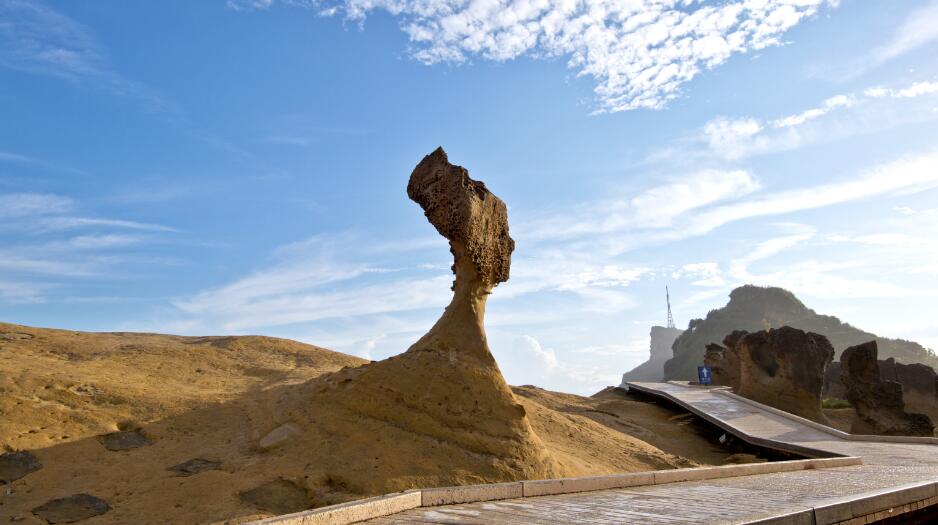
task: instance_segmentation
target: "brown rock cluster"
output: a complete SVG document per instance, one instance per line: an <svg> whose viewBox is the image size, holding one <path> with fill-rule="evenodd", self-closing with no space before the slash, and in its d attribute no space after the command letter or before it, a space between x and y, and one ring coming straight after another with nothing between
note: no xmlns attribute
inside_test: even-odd
<svg viewBox="0 0 938 525"><path fill-rule="evenodd" d="M821 395L824 379L824 369L833 360L834 351L828 340L822 335L787 327L750 333L743 331L735 331L724 339L723 346L711 344L706 347L705 363L713 369L714 384L731 386L737 394L767 405L819 422L827 422L821 410Z"/></svg>
<svg viewBox="0 0 938 525"><path fill-rule="evenodd" d="M880 365L877 359L878 350L876 341L866 343L847 348L841 356L841 381L845 389L845 396L857 413L850 433L860 434L927 436L934 436L934 426L930 418L924 414L906 412L903 397L903 385L895 381L882 379Z"/></svg>

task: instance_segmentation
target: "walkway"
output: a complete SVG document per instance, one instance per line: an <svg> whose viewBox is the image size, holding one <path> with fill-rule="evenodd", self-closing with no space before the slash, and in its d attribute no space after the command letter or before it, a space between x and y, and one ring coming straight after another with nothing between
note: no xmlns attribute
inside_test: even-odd
<svg viewBox="0 0 938 525"><path fill-rule="evenodd" d="M372 524L432 523L437 524L554 524L560 523L611 524L751 523L766 519L765 523L814 523L814 514L803 511L859 495L926 481L938 482L938 445L924 444L849 441L790 418L763 409L713 389L685 386L669 383L629 383L630 388L668 399L750 441L775 442L778 448L813 452L817 456L845 455L862 457L863 465L674 483L580 493L419 508L367 521ZM839 521L817 519L826 523Z"/></svg>

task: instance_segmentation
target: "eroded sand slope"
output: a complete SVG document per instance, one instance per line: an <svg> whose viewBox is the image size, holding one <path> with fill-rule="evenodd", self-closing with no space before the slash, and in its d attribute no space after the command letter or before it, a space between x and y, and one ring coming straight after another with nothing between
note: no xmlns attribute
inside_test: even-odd
<svg viewBox="0 0 938 525"><path fill-rule="evenodd" d="M475 471L480 455L438 437L407 432L379 419L354 415L346 409L317 401L317 391L340 378L339 369L366 364L362 359L287 340L258 337L193 338L147 334L96 334L0 324L0 447L33 452L44 467L0 489L0 519L21 518L21 523L43 523L30 510L52 499L85 492L107 501L112 510L79 523L235 523L257 517L413 487L503 480L513 477L508 471L494 476ZM620 399L598 400L518 386L514 398L523 406L531 425L563 476L667 468L720 460L722 454L694 432L669 420L666 409ZM121 451L107 450L99 437L108 433L138 428L153 444ZM167 468L198 458L218 463L218 468L183 477ZM276 429L286 429L281 443L261 442ZM463 469L440 468L462 463Z"/></svg>

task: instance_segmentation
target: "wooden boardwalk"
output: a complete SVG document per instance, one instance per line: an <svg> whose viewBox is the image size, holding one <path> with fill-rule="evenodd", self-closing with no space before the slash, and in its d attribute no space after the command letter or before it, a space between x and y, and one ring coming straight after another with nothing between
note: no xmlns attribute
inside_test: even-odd
<svg viewBox="0 0 938 525"><path fill-rule="evenodd" d="M714 421L739 436L777 444L780 449L814 450L819 455L861 456L864 464L855 466L746 476L549 496L419 508L366 522L384 525L411 523L455 524L625 524L750 523L768 519L773 523L804 523L799 519L786 520L785 516L806 509L870 493L928 481L938 482L938 449L937 445L846 440L791 418L774 413L711 389L667 383L635 383L630 386L650 394L668 397L701 416Z"/></svg>

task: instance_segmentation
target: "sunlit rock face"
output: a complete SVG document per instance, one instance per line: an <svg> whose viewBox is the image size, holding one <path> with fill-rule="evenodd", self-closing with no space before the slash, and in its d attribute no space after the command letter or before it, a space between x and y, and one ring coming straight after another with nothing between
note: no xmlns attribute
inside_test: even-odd
<svg viewBox="0 0 938 525"><path fill-rule="evenodd" d="M706 347L705 363L713 369L714 384L731 386L737 394L805 418L820 422L827 421L821 410L821 395L826 367L833 359L834 351L829 341L824 336L789 327L752 332L737 331L724 338L724 347L712 344Z"/></svg>
<svg viewBox="0 0 938 525"><path fill-rule="evenodd" d="M932 436L934 432L934 426L930 418L924 414L905 412L902 383L881 379L880 365L877 359L878 349L875 340L866 343L847 348L841 357L841 381L845 389L846 398L855 409L856 415L851 432L857 434Z"/></svg>

